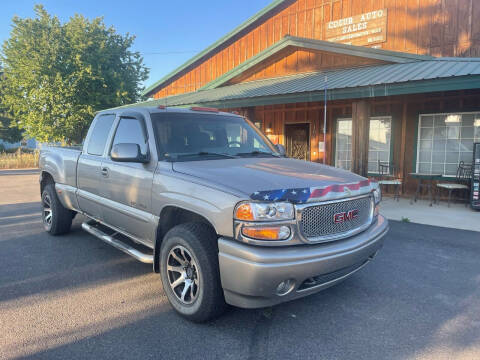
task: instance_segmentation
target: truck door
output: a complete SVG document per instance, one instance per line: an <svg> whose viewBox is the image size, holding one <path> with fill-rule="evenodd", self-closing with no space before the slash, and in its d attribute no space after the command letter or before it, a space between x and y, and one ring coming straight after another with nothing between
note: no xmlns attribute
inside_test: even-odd
<svg viewBox="0 0 480 360"><path fill-rule="evenodd" d="M100 220L102 219L100 190L101 165L105 151L106 146L115 118L115 114L105 114L97 117L93 122L85 143L81 156L79 157L77 169L77 185L78 189L77 196L78 202L80 209L93 218Z"/></svg>
<svg viewBox="0 0 480 360"><path fill-rule="evenodd" d="M143 155L150 154L148 134L143 116L139 115L120 116L109 151L102 164L102 179L100 187L103 199L102 208L104 222L129 234L137 240L149 246L153 244L154 232L154 217L151 213L151 195L153 178L157 162L153 157L149 163L119 162L113 161L110 156L111 150L115 144L126 143L139 144Z"/></svg>

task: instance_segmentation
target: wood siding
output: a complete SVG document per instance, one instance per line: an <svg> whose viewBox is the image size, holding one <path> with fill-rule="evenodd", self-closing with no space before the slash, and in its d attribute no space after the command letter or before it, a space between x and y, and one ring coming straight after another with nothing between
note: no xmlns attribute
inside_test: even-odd
<svg viewBox="0 0 480 360"><path fill-rule="evenodd" d="M459 56L480 57L480 1L476 0L307 0L297 0L277 9L271 16L240 34L214 52L173 78L154 94L155 98L195 91L260 52L287 35L324 40L325 24L331 21L384 8L388 9L387 34L387 41L379 45L384 49L438 56ZM296 68L298 72L310 69L310 65L304 68L302 65L310 55L303 53L292 57L288 68ZM285 74L280 71L275 71L275 77Z"/></svg>
<svg viewBox="0 0 480 360"><path fill-rule="evenodd" d="M378 60L353 56L335 54L324 52L293 48L286 49L270 59L261 63L229 81L229 85L237 83L274 77L281 75L287 75L297 73L303 73L311 71L328 70L343 68L350 68L369 65L375 65L386 64L386 62Z"/></svg>

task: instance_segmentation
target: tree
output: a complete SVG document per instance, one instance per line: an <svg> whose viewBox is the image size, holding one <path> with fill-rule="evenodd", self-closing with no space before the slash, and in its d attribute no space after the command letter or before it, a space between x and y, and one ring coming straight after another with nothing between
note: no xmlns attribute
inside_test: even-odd
<svg viewBox="0 0 480 360"><path fill-rule="evenodd" d="M11 143L15 143L21 141L23 137L21 131L16 127L12 124L12 120L8 117L5 116L0 113L0 140L2 140Z"/></svg>
<svg viewBox="0 0 480 360"><path fill-rule="evenodd" d="M42 5L35 5L35 18L24 18L14 17L10 38L4 42L2 59L5 78L1 83L2 104L12 113L20 128L25 130L26 135L43 142L62 141L69 143L78 143L82 140L95 113L100 110L135 102L140 98L141 84L148 76L148 72L139 53L129 50L133 43L135 37L128 34L123 36L116 33L113 27L106 27L102 18L89 19L77 14L72 17L66 23L61 23L57 17L49 15Z"/></svg>
<svg viewBox="0 0 480 360"><path fill-rule="evenodd" d="M21 132L16 125L8 115L4 108L2 107L0 102L0 140L12 143L19 142L23 137ZM3 73L0 65L0 85L4 78Z"/></svg>

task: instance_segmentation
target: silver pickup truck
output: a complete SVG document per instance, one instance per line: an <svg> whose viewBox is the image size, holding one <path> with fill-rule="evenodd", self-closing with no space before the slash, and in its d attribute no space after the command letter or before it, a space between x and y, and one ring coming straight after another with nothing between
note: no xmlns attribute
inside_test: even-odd
<svg viewBox="0 0 480 360"><path fill-rule="evenodd" d="M193 321L205 321L221 314L227 304L245 308L265 307L306 296L338 283L363 267L376 255L388 230L387 220L379 214L380 190L376 183L347 171L310 162L286 158L283 146L273 144L252 123L240 116L205 108L178 109L161 107L136 107L99 112L93 121L82 148L43 147L40 157L40 184L44 230L55 236L70 231L73 217L78 213L87 217L81 228L141 261L153 264L153 270L160 274L164 290L172 306L183 316Z"/></svg>

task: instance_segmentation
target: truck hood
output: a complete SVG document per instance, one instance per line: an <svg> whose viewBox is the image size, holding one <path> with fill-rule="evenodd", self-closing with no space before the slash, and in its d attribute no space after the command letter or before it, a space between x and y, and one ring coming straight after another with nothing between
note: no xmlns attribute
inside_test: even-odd
<svg viewBox="0 0 480 360"><path fill-rule="evenodd" d="M198 178L212 186L234 190L257 200L298 200L293 198L268 198L270 194L278 191L287 193L289 189L296 193L295 189L312 194L316 191L317 197L324 197L330 192L329 198L337 198L355 195L371 191L370 182L363 177L344 170L316 163L287 158L249 158L178 162L173 163L173 171ZM306 202L305 198L297 202Z"/></svg>

